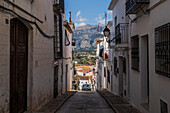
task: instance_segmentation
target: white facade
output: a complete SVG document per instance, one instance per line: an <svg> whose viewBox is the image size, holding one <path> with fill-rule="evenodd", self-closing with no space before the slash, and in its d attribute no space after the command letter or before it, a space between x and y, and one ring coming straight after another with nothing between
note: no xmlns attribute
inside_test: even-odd
<svg viewBox="0 0 170 113"><path fill-rule="evenodd" d="M28 30L27 38L28 38L27 69L27 92L26 100L27 98L26 105L27 103L26 110L29 111L33 111L37 110L47 103L53 99L53 77L54 72L53 65L53 38L49 38L45 37L40 33L35 24L31 23L25 20L36 21L41 30L46 34L52 36L54 35L54 29L53 24L54 26L53 2L44 0L37 0L32 3L28 0L15 0L14 2L10 2L5 0L0 0L0 6L2 6L0 10L0 113L10 113L10 94L11 96L10 89L10 79L10 52L11 48L10 43L11 39L10 38L11 34L10 33L10 28L11 26L10 21L14 20L24 24ZM2 7L9 9L10 11L2 9ZM20 7L21 9L17 8L16 6ZM29 14L25 12L31 13Z"/></svg>
<svg viewBox="0 0 170 113"><path fill-rule="evenodd" d="M58 96L67 91L71 90L72 86L73 67L72 44L72 33L66 29L68 33L68 38L70 41L70 45L66 47L65 44L65 32L61 32L63 36L62 40L63 44L62 48L64 53L62 58L57 60L54 57L54 38L57 33L54 25L59 21L54 19L55 12L54 11L55 7L54 0L46 1L48 0L35 0L31 1L27 0L21 1L23 0L0 0L0 113L18 112L22 112L26 111L31 112L35 112L39 110L42 106L46 104L53 99L56 86ZM62 13L61 22L61 27L63 31L65 31L63 24L64 19L65 21L64 12L58 12ZM15 90L16 85L17 83L17 87L25 87L23 95L19 95L20 89ZM12 59L13 51L15 51L18 60ZM69 22L68 24L74 32L74 24ZM15 46L13 44L13 39L20 39L14 42L19 44ZM16 81L16 83L10 82L17 78L21 78ZM25 79L18 75L26 75ZM17 62L17 65L12 66L13 62ZM17 72L17 77L11 72ZM10 101L12 97L17 100ZM58 80L55 84L54 79ZM22 48L18 49L20 46L24 46ZM27 67L23 69L20 67ZM21 99L15 98L16 96ZM22 31L24 27L24 33ZM13 50L13 46L16 48ZM21 57L22 54L25 57ZM65 69L67 64L67 70ZM66 74L68 75L66 80ZM17 105L18 102L21 105Z"/></svg>
<svg viewBox="0 0 170 113"><path fill-rule="evenodd" d="M124 0L121 1L119 0L114 1L112 0L110 4L109 9L112 10L113 16L113 27L111 28L113 31L113 35L109 38L111 39L115 38L114 41L115 45L111 46L112 51L114 52L112 56L112 68L113 72L112 81L112 90L115 94L119 94L123 96L128 98L129 96L129 82L130 84L129 77L129 71L128 73L129 67L129 56L128 31L129 33L128 24L128 18L125 14L125 5L126 1Z"/></svg>
<svg viewBox="0 0 170 113"><path fill-rule="evenodd" d="M141 110L142 112L147 113L161 113L161 100L165 102L167 105L168 113L170 112L170 92L166 89L170 89L170 79L160 74L157 74L155 68L156 64L155 51L156 50L155 43L155 28L161 26L170 22L170 17L167 13L167 12L170 8L170 1L166 1L150 0L150 3L147 5L150 9L150 13L146 15L142 13L144 12L139 11L135 16L142 15L135 21L130 23L131 28L130 37L137 35L139 36L139 71L137 71L130 69L131 80L130 78L131 84L130 92L131 96L131 102ZM146 103L150 106L146 109L140 104L144 104L142 103ZM132 60L130 55L130 57L130 63ZM149 69L148 75L147 73L147 69ZM147 58L148 60L148 67L147 64ZM149 90L149 96L147 93ZM147 51L147 46L148 48L148 54ZM147 76L149 77L148 79L147 81ZM169 67L168 70L170 70Z"/></svg>
<svg viewBox="0 0 170 113"><path fill-rule="evenodd" d="M162 33L165 39L164 41L166 47L170 45L165 41L169 41L169 35L167 31L163 29L169 29L167 23L169 23L170 17L167 12L169 10L170 2L166 0L149 0L149 2L143 3L142 2L143 6L137 10L133 10L134 6L129 7L129 11L126 5L127 5L129 1L133 4L131 0L124 1L126 0L112 0L109 7L110 10L113 10L113 32L115 27L120 23L129 23L128 34L128 42L126 45L116 44L114 48L114 54L113 56L117 58L117 66L118 70L117 77L115 76L112 78L113 82L113 93L120 94L120 85L123 86L123 97L129 100L131 104L138 108L141 112L146 113L170 113L170 92L166 89L169 89L170 85L170 80L168 76L163 71L167 68L167 73L169 73L170 68L168 67L169 63L163 67L160 61L161 58L156 58L157 54L161 55L159 52L163 51L163 49L168 49L170 48L156 49L161 46L157 46L162 37L163 36L157 33ZM121 59L122 57L126 58L126 76L123 70L123 74L121 73L123 66ZM123 79L122 84L120 81L120 74L123 75ZM159 75L157 71L162 69L159 73ZM115 68L113 65L113 71ZM161 31L162 28L164 32ZM164 53L167 55L169 54ZM122 49L125 48L127 49ZM126 91L126 96L125 94Z"/></svg>
<svg viewBox="0 0 170 113"><path fill-rule="evenodd" d="M97 58L96 62L97 76L97 90L101 90L105 88L104 81L105 80L104 77L104 64L103 60L104 56L104 40L102 37L100 40L99 38L96 42L97 46L96 56Z"/></svg>

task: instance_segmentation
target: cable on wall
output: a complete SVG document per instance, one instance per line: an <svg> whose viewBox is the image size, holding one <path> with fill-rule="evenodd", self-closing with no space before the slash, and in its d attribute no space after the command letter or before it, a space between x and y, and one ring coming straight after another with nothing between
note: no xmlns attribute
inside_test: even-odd
<svg viewBox="0 0 170 113"><path fill-rule="evenodd" d="M54 34L53 36L48 35L44 32L43 31L36 22L37 21L33 22L35 21L31 21L21 16L12 10L5 7L1 5L0 4L0 8L7 11L11 12L23 20L29 23L34 24L42 35L47 38L54 38Z"/></svg>

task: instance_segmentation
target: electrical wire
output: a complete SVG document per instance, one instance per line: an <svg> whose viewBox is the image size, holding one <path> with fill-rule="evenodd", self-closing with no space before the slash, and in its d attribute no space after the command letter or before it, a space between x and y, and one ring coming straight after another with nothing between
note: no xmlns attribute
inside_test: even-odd
<svg viewBox="0 0 170 113"><path fill-rule="evenodd" d="M54 38L54 34L53 36L48 35L44 32L43 31L36 22L32 21L29 20L21 16L12 10L5 7L1 5L0 4L0 8L7 11L11 12L23 20L29 23L34 24L42 35L47 38Z"/></svg>

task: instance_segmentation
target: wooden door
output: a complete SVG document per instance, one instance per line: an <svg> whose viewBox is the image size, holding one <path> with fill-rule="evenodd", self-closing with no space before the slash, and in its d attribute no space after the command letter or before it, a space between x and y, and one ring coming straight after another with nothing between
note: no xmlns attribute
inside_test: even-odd
<svg viewBox="0 0 170 113"><path fill-rule="evenodd" d="M27 49L28 31L25 25L20 21L16 19L12 19L10 23L10 112L13 113L24 113L22 112L26 111L27 105L27 55L28 57Z"/></svg>
<svg viewBox="0 0 170 113"><path fill-rule="evenodd" d="M54 98L56 98L58 94L58 66L55 66L54 69Z"/></svg>

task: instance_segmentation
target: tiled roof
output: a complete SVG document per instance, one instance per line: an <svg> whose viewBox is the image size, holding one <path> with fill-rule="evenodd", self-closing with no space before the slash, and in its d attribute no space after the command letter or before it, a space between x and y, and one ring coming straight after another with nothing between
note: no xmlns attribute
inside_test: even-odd
<svg viewBox="0 0 170 113"><path fill-rule="evenodd" d="M93 66L77 66L75 67L78 72L82 72L85 73L91 70L94 70L92 69L96 67Z"/></svg>

